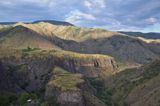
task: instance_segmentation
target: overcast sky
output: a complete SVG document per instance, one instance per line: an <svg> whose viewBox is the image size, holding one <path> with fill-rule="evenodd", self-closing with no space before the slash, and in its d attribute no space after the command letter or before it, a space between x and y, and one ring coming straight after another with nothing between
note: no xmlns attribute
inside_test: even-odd
<svg viewBox="0 0 160 106"><path fill-rule="evenodd" d="M133 31L154 32L160 32L160 0L0 0L0 20L1 22L20 21L25 21L46 20L56 20L65 21L69 22L78 26L93 27L103 28L111 30L118 30Z"/></svg>

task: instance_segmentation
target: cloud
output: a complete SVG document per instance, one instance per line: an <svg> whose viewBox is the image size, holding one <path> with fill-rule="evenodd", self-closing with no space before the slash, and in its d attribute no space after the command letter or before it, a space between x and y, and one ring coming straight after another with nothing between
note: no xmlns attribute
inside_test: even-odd
<svg viewBox="0 0 160 106"><path fill-rule="evenodd" d="M106 7L105 2L105 0L85 0L84 2L84 6L85 6L90 9L104 8Z"/></svg>
<svg viewBox="0 0 160 106"><path fill-rule="evenodd" d="M142 30L148 28L152 30L151 26L155 25L160 23L160 0L107 0L1 0L0 7L0 21L31 21L45 19L61 20L62 21L64 20L80 26L93 27L101 27L112 30L120 30L124 29L132 30L130 29L138 30ZM159 29L156 26L157 30Z"/></svg>
<svg viewBox="0 0 160 106"><path fill-rule="evenodd" d="M84 5L88 8L91 9L93 5L92 3L88 1L84 1Z"/></svg>
<svg viewBox="0 0 160 106"><path fill-rule="evenodd" d="M146 23L147 22L150 24L158 23L159 20L156 18L153 17L146 19Z"/></svg>
<svg viewBox="0 0 160 106"><path fill-rule="evenodd" d="M88 14L78 10L73 10L75 11L71 11L68 15L66 15L65 21L70 22L74 24L81 24L79 23L83 20L96 20L96 17L91 14Z"/></svg>

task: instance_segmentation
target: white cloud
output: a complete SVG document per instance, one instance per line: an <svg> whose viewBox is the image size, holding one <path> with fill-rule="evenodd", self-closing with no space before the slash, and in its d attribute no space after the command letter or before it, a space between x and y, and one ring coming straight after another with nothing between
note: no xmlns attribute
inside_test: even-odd
<svg viewBox="0 0 160 106"><path fill-rule="evenodd" d="M149 17L151 18L146 19L147 22L151 24L157 23L158 21L158 19L153 17Z"/></svg>
<svg viewBox="0 0 160 106"><path fill-rule="evenodd" d="M76 24L80 23L82 20L94 20L97 18L91 14L89 14L82 12L78 10L73 10L75 11L71 11L68 15L66 15L65 21L70 22Z"/></svg>
<svg viewBox="0 0 160 106"><path fill-rule="evenodd" d="M84 1L84 5L90 9L92 8L92 3L88 1Z"/></svg>
<svg viewBox="0 0 160 106"><path fill-rule="evenodd" d="M90 9L96 9L101 8L101 9L106 7L105 2L104 0L85 0L84 2L84 6L85 6Z"/></svg>

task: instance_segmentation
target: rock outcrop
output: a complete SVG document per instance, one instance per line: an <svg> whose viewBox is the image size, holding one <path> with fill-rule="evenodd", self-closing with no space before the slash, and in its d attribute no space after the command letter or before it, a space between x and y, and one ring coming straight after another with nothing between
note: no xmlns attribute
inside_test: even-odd
<svg viewBox="0 0 160 106"><path fill-rule="evenodd" d="M3 77L6 72L13 74L11 75L7 74L9 78L7 83L14 81L16 86L20 86L20 88L24 88L21 90L25 90L30 92L39 89L45 85L50 78L51 76L51 70L56 66L62 67L72 73L80 73L86 77L96 77L104 75L104 74L109 75L117 70L117 66L113 58L111 57L105 56L91 55L87 55L75 53L62 51L49 51L51 52L45 51L39 51L31 53L26 53L10 54L10 56L6 57L1 57L0 59L2 71L1 74ZM18 89L14 91L17 92L22 91ZM3 82L3 80L1 76L1 82ZM10 80L9 79L13 79L15 80ZM7 90L6 88L3 90ZM4 86L6 85L1 85Z"/></svg>
<svg viewBox="0 0 160 106"><path fill-rule="evenodd" d="M63 67L63 68L68 70L73 73L80 73L86 76L87 77L96 77L101 76L105 74L109 74L108 75L114 72L115 70L116 72L117 66L113 58L89 58L83 59L85 58L78 58L66 57L64 58L58 58L55 60L55 64L58 66Z"/></svg>
<svg viewBox="0 0 160 106"><path fill-rule="evenodd" d="M46 87L46 89L45 96L47 101L49 101L55 99L56 99L57 104L59 104L61 106L85 106L84 103L83 95L82 90L77 86L82 86L84 82L83 78L82 80L82 75L80 74L72 74L58 67L55 67L54 71L53 69L53 75L49 82L48 83Z"/></svg>
<svg viewBox="0 0 160 106"><path fill-rule="evenodd" d="M58 67L55 67L53 71L53 75L49 82L48 83L46 87L45 98L46 96L46 101L50 101L55 100L55 104L56 103L60 106L107 106L93 94L95 94L95 93L94 89L86 83L84 79L83 78L82 74L73 74L62 69Z"/></svg>
<svg viewBox="0 0 160 106"><path fill-rule="evenodd" d="M71 52L63 51L41 51L41 50L30 52L22 52L18 50L17 52L13 53L3 56L3 54L1 51L0 62L0 89L0 93L10 92L11 93L32 92L41 90L42 89L46 89L45 92L46 101L50 102L50 99L61 106L94 106L92 105L98 106L97 103L103 104L95 95L96 93L89 83L85 82L85 78L93 78L112 74L117 70L117 66L113 58L108 56L102 55L88 55ZM97 99L97 102L90 103L88 100L92 100ZM64 72L60 70L67 70ZM57 69L56 67L62 67ZM85 95L87 92L87 96Z"/></svg>

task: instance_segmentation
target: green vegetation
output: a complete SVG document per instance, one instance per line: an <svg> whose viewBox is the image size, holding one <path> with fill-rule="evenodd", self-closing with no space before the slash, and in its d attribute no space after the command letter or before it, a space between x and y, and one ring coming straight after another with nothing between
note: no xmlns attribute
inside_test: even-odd
<svg viewBox="0 0 160 106"><path fill-rule="evenodd" d="M47 103L44 99L44 91L46 90L42 89L41 89L35 92L27 93L28 92L23 92L19 94L12 94L8 93L2 94L0 96L0 106L12 106L10 105L17 106L31 106L31 104L34 104L34 106L50 106L49 104L51 103L47 101ZM27 100L30 99L32 100L32 103L28 103ZM57 106L56 104L55 106Z"/></svg>
<svg viewBox="0 0 160 106"><path fill-rule="evenodd" d="M112 90L112 93L113 91L111 98L112 96L112 101L116 104L114 105L120 106L124 106L126 104L125 101L127 97L131 92L132 91L138 87L139 86L144 85L142 84L146 83L160 74L159 68L160 69L159 61L157 62L155 62L150 65L145 66L140 68L127 69L119 73L115 74L116 75L112 77L112 80L107 88Z"/></svg>
<svg viewBox="0 0 160 106"><path fill-rule="evenodd" d="M41 106L59 106L61 105L57 102L57 98L55 96L51 96L53 97L47 98L47 100L41 103Z"/></svg>
<svg viewBox="0 0 160 106"><path fill-rule="evenodd" d="M35 48L27 47L29 48L21 49L0 49L0 58L7 57L12 57L14 58L27 57L25 56L30 57L46 57L53 56L59 58L68 58L83 59L94 59L109 58L113 58L107 55L95 54L84 54L68 51L54 49L52 50L43 50L39 48Z"/></svg>
<svg viewBox="0 0 160 106"><path fill-rule="evenodd" d="M11 104L17 106L30 106L28 105L27 104L27 100L31 97L30 94L29 94L25 92L18 95L10 94L5 93L7 94L4 95L1 95L0 98L0 106L11 106Z"/></svg>
<svg viewBox="0 0 160 106"><path fill-rule="evenodd" d="M136 68L142 66L140 64L132 63L128 62L130 63L120 60L122 61L119 60L116 60L116 62L118 66L119 71L122 71L127 69Z"/></svg>
<svg viewBox="0 0 160 106"><path fill-rule="evenodd" d="M9 106L10 102L10 97L5 95L0 95L0 105L3 106Z"/></svg>
<svg viewBox="0 0 160 106"><path fill-rule="evenodd" d="M9 94L7 93L5 94L1 94L0 97L0 106L10 106L10 104L16 104L17 98L17 96L13 94Z"/></svg>
<svg viewBox="0 0 160 106"><path fill-rule="evenodd" d="M96 89L97 93L96 96L106 104L109 106L113 106L112 100L111 96L112 98L112 91L106 88L104 82L105 81L100 78L89 78L88 80L92 86Z"/></svg>
<svg viewBox="0 0 160 106"><path fill-rule="evenodd" d="M25 93L22 93L19 95L17 100L19 105L23 105L27 104L27 100L30 99L30 95L28 93L24 92Z"/></svg>
<svg viewBox="0 0 160 106"><path fill-rule="evenodd" d="M39 48L32 48L28 46L26 49L22 49L23 52L30 52L38 50L42 50Z"/></svg>
<svg viewBox="0 0 160 106"><path fill-rule="evenodd" d="M55 72L54 79L49 82L49 85L54 86L62 90L63 91L74 90L78 90L77 85L81 83L83 83L84 79L83 81L82 76L81 74L74 74L67 72L64 70L60 68L56 67L53 72L54 74Z"/></svg>
<svg viewBox="0 0 160 106"><path fill-rule="evenodd" d="M42 106L40 105L46 103L47 104L47 102L45 102L44 97L43 99L44 95L44 92L36 91L38 92L34 92L30 93L24 92L17 96L17 103L15 103L19 105L17 106L31 106L29 105L33 104L37 106ZM27 100L30 99L32 100L32 103L27 103Z"/></svg>

